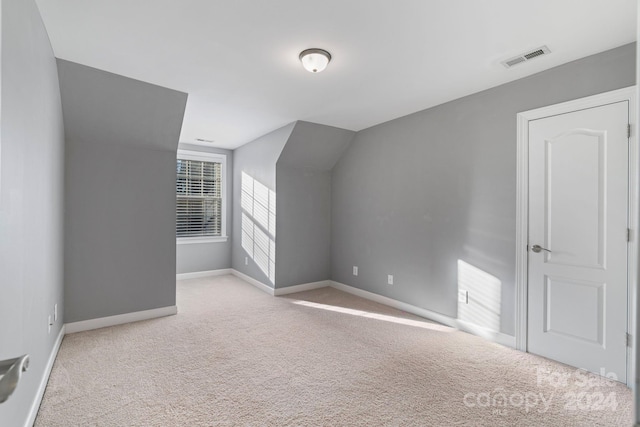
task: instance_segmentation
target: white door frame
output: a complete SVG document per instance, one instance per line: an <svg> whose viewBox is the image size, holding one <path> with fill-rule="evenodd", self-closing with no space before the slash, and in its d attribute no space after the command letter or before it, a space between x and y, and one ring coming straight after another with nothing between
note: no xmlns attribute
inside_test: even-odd
<svg viewBox="0 0 640 427"><path fill-rule="evenodd" d="M528 236L529 168L528 149L529 121L623 101L629 101L629 122L631 126L631 135L629 141L629 199L628 226L631 230L631 237L628 246L628 319L627 331L635 339L636 299L636 285L638 281L638 213L638 192L640 180L638 174L639 154L638 149L636 112L637 108L636 86L633 86L617 90L524 112L517 113L517 192L516 225L517 229L516 242L516 305L515 309L516 325L516 349L527 352L528 280ZM627 373L626 384L630 387L634 384L635 358L634 346L627 346Z"/></svg>

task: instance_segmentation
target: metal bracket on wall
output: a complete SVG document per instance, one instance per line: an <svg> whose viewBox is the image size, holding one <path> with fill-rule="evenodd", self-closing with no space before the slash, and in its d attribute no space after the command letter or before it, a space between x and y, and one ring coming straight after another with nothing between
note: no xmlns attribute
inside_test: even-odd
<svg viewBox="0 0 640 427"><path fill-rule="evenodd" d="M16 388L23 372L27 371L29 364L29 355L27 354L17 358L0 361L0 403L4 402L12 395Z"/></svg>

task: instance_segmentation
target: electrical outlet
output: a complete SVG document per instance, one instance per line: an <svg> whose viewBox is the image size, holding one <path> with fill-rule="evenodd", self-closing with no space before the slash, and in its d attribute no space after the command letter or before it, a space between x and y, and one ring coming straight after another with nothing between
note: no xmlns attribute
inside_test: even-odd
<svg viewBox="0 0 640 427"><path fill-rule="evenodd" d="M357 266L353 266L353 274L354 276L358 276L358 268Z"/></svg>
<svg viewBox="0 0 640 427"><path fill-rule="evenodd" d="M52 332L51 331L52 322L51 319L51 315L49 315L48 318L48 333Z"/></svg>
<svg viewBox="0 0 640 427"><path fill-rule="evenodd" d="M54 305L54 322L56 322L58 318L58 307L57 303L55 304Z"/></svg>
<svg viewBox="0 0 640 427"><path fill-rule="evenodd" d="M468 304L468 291L466 290L458 290L458 301L459 303Z"/></svg>
<svg viewBox="0 0 640 427"><path fill-rule="evenodd" d="M394 284L394 280L393 275L388 275L388 283L389 285L393 285Z"/></svg>
<svg viewBox="0 0 640 427"><path fill-rule="evenodd" d="M248 257L245 257L245 265L248 265Z"/></svg>

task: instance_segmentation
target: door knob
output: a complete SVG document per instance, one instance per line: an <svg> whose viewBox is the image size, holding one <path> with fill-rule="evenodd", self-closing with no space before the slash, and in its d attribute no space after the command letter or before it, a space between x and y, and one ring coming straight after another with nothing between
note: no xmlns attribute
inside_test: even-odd
<svg viewBox="0 0 640 427"><path fill-rule="evenodd" d="M544 248L538 245L533 245L531 249L532 249L532 251L536 253L540 253L542 251L546 251L550 253L552 252L551 250Z"/></svg>
<svg viewBox="0 0 640 427"><path fill-rule="evenodd" d="M24 355L17 358L1 361L0 362L0 403L6 401L15 390L23 372L27 371L29 364L29 355Z"/></svg>

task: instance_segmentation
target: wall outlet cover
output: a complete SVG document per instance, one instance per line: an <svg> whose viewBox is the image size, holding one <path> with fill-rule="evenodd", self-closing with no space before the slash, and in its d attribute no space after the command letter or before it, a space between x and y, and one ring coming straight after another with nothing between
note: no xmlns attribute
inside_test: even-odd
<svg viewBox="0 0 640 427"><path fill-rule="evenodd" d="M358 276L358 268L357 266L353 266L353 274L354 276Z"/></svg>
<svg viewBox="0 0 640 427"><path fill-rule="evenodd" d="M459 303L468 304L468 291L466 290L458 290L458 301Z"/></svg>
<svg viewBox="0 0 640 427"><path fill-rule="evenodd" d="M393 285L394 283L394 279L393 275L388 275L388 283L389 285Z"/></svg>

